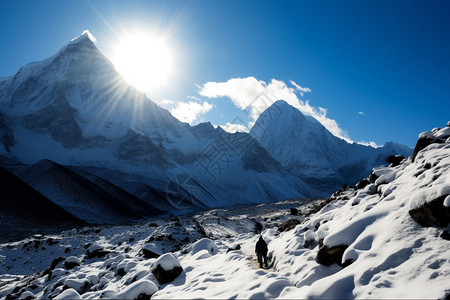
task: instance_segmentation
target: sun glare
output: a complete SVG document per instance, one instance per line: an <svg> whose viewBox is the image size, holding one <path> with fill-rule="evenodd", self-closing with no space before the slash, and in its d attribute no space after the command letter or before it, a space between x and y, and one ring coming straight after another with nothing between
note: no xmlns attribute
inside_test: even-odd
<svg viewBox="0 0 450 300"><path fill-rule="evenodd" d="M118 71L131 85L144 92L150 92L167 84L173 72L174 55L174 51L167 42L164 36L155 36L145 33L137 33L122 38L116 47L112 60Z"/></svg>

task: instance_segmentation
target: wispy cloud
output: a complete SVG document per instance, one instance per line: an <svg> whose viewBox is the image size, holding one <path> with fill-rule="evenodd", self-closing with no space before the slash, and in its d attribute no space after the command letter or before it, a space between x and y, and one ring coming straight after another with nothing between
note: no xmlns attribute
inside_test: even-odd
<svg viewBox="0 0 450 300"><path fill-rule="evenodd" d="M363 140L357 143L365 146L370 146L376 148L383 147L377 144L373 141L367 142Z"/></svg>
<svg viewBox="0 0 450 300"><path fill-rule="evenodd" d="M212 109L213 105L205 101L201 103L191 101L187 102L177 102L176 107L170 110L171 114L178 119L183 122L192 123L198 119L200 115L204 114L208 112Z"/></svg>
<svg viewBox="0 0 450 300"><path fill-rule="evenodd" d="M241 132L248 132L249 130L249 129L246 125L242 124L232 123L226 123L225 125L221 125L222 129L230 133Z"/></svg>
<svg viewBox="0 0 450 300"><path fill-rule="evenodd" d="M304 93L311 92L311 89L299 85L291 80L289 86L284 82L279 80L273 79L268 83L262 80L258 80L254 77L249 77L245 78L234 78L224 82L207 82L200 88L199 95L209 98L229 97L238 108L249 111L250 125L253 124L262 112L276 101L281 99L300 110L303 114L311 116L315 118L320 122L333 134L350 142L354 142L349 137L347 132L341 129L336 121L327 117L327 108L311 106L308 101L299 100L298 95L302 96ZM264 95L264 101L255 101L260 95Z"/></svg>
<svg viewBox="0 0 450 300"><path fill-rule="evenodd" d="M304 87L303 87L299 85L295 82L292 80L290 80L291 85L293 85L297 90L299 92L301 96L304 96L304 93L308 93L312 92L310 88Z"/></svg>
<svg viewBox="0 0 450 300"><path fill-rule="evenodd" d="M359 110L358 114L361 115L365 116L366 114L364 112L360 111Z"/></svg>
<svg viewBox="0 0 450 300"><path fill-rule="evenodd" d="M187 96L187 98L192 100L199 101L200 103L201 99L199 97L193 96Z"/></svg>

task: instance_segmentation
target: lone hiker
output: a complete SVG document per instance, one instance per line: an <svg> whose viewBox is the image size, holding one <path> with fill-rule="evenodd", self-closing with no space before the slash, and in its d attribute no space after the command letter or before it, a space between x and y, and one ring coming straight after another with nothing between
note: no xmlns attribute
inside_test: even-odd
<svg viewBox="0 0 450 300"><path fill-rule="evenodd" d="M267 257L268 249L267 244L264 240L262 236L261 235L255 247L255 253L257 254L258 262L259 262L261 269L263 266L263 258L264 260L264 264L267 268Z"/></svg>

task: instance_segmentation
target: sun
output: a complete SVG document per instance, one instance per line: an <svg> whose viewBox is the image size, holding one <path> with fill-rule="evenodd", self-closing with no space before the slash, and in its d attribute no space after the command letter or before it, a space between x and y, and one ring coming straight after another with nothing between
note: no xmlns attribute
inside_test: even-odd
<svg viewBox="0 0 450 300"><path fill-rule="evenodd" d="M164 36L158 36L143 32L129 34L121 38L114 51L112 60L118 72L133 86L143 92L150 92L167 85L173 73L175 54L173 49L169 44Z"/></svg>

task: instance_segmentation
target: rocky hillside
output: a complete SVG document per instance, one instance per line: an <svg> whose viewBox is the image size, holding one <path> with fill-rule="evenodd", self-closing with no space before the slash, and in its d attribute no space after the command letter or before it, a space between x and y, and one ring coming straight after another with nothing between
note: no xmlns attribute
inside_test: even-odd
<svg viewBox="0 0 450 300"><path fill-rule="evenodd" d="M50 236L36 236L22 241L0 245L0 298L56 298L60 299L121 298L133 299L154 298L281 298L298 299L315 298L338 299L368 298L423 299L448 299L450 295L450 274L449 253L450 233L450 123L446 127L421 134L412 157L393 156L388 158L389 164L374 168L370 175L353 187L343 187L329 198L308 203L296 201L231 210L218 209L197 214L166 219L156 219L142 225L113 227L87 227L81 230L73 230ZM266 269L259 269L255 262L254 249L260 230L269 247L270 266Z"/></svg>

